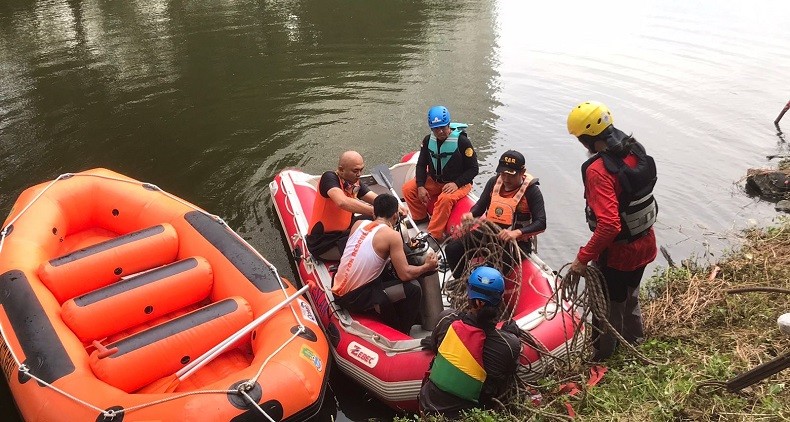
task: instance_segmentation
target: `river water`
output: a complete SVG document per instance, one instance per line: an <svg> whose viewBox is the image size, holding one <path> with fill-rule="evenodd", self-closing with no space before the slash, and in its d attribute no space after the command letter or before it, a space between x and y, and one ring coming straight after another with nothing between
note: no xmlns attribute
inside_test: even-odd
<svg viewBox="0 0 790 422"><path fill-rule="evenodd" d="M774 205L744 195L742 179L747 168L771 165L766 156L787 152L772 122L790 97L789 2L765 0L753 5L730 0L676 1L526 2L517 0L397 1L200 0L180 1L148 0L4 0L0 5L0 213L5 215L24 187L67 173L103 166L159 186L223 217L290 279L293 273L267 187L277 170L294 165L314 174L334 167L342 150L357 149L369 166L396 161L426 134L425 112L430 105L446 104L455 121L466 122L482 163L475 189L479 194L499 155L510 147L526 154L529 172L540 178L548 215L548 228L539 241L540 256L555 269L570 261L589 235L584 222L579 166L586 156L583 148L566 132L565 117L575 103L593 98L610 106L617 127L636 136L656 159L660 175L656 193L660 206L657 239L677 261L694 254L703 260L716 259L737 242L737 232L750 225L771 223ZM391 415L340 375L332 382L340 407L330 396L321 417L354 420ZM667 263L661 256L651 269Z"/></svg>

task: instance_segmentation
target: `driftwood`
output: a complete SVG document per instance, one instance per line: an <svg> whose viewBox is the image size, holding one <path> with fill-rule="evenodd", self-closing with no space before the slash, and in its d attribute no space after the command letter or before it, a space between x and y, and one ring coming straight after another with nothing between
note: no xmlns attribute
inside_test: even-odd
<svg viewBox="0 0 790 422"><path fill-rule="evenodd" d="M750 169L747 171L746 184L746 189L766 200L776 201L786 199L790 199L790 170L758 169Z"/></svg>

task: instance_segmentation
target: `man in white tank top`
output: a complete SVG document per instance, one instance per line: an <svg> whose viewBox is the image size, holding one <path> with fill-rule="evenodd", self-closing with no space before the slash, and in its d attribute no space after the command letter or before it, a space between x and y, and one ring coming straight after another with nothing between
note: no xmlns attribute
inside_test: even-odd
<svg viewBox="0 0 790 422"><path fill-rule="evenodd" d="M376 219L372 221L361 220L354 224L336 273L332 289L336 304L350 312L362 312L374 309L381 317L383 322L407 334L416 321L420 306L421 290L418 283L412 281L423 274L437 270L437 257L431 252L426 258L424 264L415 266L408 263L403 247L401 235L392 228L398 221L398 200L390 194L383 194L376 197L373 204ZM395 275L385 269L391 260Z"/></svg>

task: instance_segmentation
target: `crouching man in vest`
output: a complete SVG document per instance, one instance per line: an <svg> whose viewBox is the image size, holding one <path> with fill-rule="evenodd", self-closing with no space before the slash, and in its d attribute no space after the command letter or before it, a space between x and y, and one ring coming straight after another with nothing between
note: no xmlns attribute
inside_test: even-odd
<svg viewBox="0 0 790 422"><path fill-rule="evenodd" d="M499 239L504 241L516 240L519 247L526 255L532 251L532 237L546 230L546 215L543 196L539 187L538 179L526 172L524 156L517 151L509 150L501 156L496 170L497 174L488 180L478 202L461 218L467 220L483 216L503 229L498 234ZM447 262L456 280L462 276L467 260L465 244L469 242L462 238L446 243L445 250ZM464 236L474 236L479 243L486 243L483 234L478 231L472 231ZM513 268L515 263L506 261L505 266ZM516 250L505 256L517 257Z"/></svg>
<svg viewBox="0 0 790 422"><path fill-rule="evenodd" d="M380 315L384 323L407 334L417 318L420 309L421 291L420 285L413 280L424 274L435 271L437 267L437 258L433 252L429 252L423 264L418 266L410 265L405 254L401 235L392 228L399 221L399 201L390 194L377 195L373 203L373 211L376 218L372 221L360 220L354 224L334 278L332 292L335 296L335 303L342 308L352 312L362 312L373 310ZM391 261L395 274L386 268Z"/></svg>
<svg viewBox="0 0 790 422"><path fill-rule="evenodd" d="M493 267L480 266L471 273L467 289L469 300L469 311L453 312L441 319L431 335L423 340L423 347L437 354L419 393L419 405L423 415L442 415L449 418L459 418L463 411L476 407L486 407L492 404L492 398L497 398L511 386L514 380L521 351L520 330L512 320L503 325L501 329L496 328L498 308L504 289L503 275Z"/></svg>

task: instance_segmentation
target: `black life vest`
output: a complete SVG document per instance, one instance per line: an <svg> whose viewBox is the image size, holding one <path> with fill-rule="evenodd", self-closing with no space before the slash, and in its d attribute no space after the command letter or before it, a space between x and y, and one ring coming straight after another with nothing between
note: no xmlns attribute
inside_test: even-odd
<svg viewBox="0 0 790 422"><path fill-rule="evenodd" d="M647 234L657 218L658 206L652 192L657 180L657 171L655 163L652 157L646 154L644 147L639 143L635 141L630 152L637 157L637 165L633 168L627 165L621 157L605 152L600 152L589 159L582 165L582 177L585 184L585 199L587 196L586 189L586 170L595 160L602 159L606 170L618 180L621 190L618 196L621 230L615 240L631 242ZM593 232L597 224L597 219L589 205L585 205L585 212L589 228Z"/></svg>

